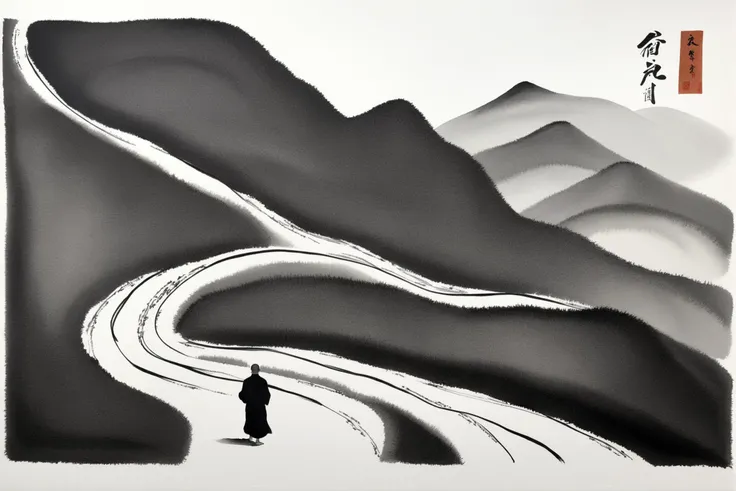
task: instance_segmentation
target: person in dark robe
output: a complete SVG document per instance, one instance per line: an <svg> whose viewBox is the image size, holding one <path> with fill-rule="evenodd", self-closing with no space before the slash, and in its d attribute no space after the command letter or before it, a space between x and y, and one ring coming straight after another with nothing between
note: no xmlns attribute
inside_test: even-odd
<svg viewBox="0 0 736 491"><path fill-rule="evenodd" d="M249 440L256 445L262 445L261 439L272 432L267 420L267 414L266 407L270 401L270 392L266 380L259 375L260 369L258 364L252 364L251 369L252 375L244 380L241 390L239 394L239 398L245 405L245 419L244 432L249 436Z"/></svg>

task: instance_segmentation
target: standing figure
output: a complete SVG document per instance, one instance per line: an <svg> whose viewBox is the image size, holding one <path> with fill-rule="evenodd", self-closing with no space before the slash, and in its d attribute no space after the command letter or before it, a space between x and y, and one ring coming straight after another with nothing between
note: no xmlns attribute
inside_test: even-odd
<svg viewBox="0 0 736 491"><path fill-rule="evenodd" d="M260 368L258 364L251 365L251 376L244 380L241 390L239 394L239 398L245 405L245 419L244 432L249 436L249 440L257 445L262 445L261 439L272 432L267 420L266 406L270 403L270 393L266 380L259 375Z"/></svg>

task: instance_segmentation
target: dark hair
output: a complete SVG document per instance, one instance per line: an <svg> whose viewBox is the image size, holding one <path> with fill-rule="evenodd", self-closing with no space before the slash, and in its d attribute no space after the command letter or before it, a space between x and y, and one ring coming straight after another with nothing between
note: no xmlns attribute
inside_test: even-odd
<svg viewBox="0 0 736 491"><path fill-rule="evenodd" d="M251 371L254 372L259 372L260 370L260 366L257 364L252 364L251 367Z"/></svg>

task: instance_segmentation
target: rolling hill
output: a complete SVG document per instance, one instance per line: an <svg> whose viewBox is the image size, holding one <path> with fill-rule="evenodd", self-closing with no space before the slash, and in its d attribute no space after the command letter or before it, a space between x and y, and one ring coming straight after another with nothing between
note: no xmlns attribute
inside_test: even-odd
<svg viewBox="0 0 736 491"><path fill-rule="evenodd" d="M528 218L562 226L588 237L600 236L614 230L639 230L641 235L636 247L622 248L626 244L603 241L602 246L613 251L631 251L620 255L644 266L697 278L721 276L727 270L733 232L733 216L731 210L714 200L668 180L636 164L621 161L521 212ZM664 248L656 244L657 236L672 243L682 254L663 254ZM654 242L644 242L646 236L654 237Z"/></svg>
<svg viewBox="0 0 736 491"><path fill-rule="evenodd" d="M532 219L559 225L583 214L602 208L614 208L637 207L675 216L700 229L710 237L726 254L730 254L733 231L733 215L730 209L717 201L670 181L639 165L628 162L620 162L613 165L524 211L523 215Z"/></svg>
<svg viewBox="0 0 736 491"><path fill-rule="evenodd" d="M254 346L287 346L330 353L456 387L480 392L572 423L627 448L652 463L663 465L723 465L730 460L730 376L718 363L665 337L632 316L599 310L558 311L527 307L479 309L464 309L433 302L392 287L334 278L287 277L258 281L207 295L193 304L183 315L177 328L185 338L227 345ZM290 308L282 307L286 298Z"/></svg>
<svg viewBox="0 0 736 491"><path fill-rule="evenodd" d="M519 212L536 203L623 159L621 156L599 144L567 121L555 121L517 140L478 153L474 157L482 166L510 206Z"/></svg>

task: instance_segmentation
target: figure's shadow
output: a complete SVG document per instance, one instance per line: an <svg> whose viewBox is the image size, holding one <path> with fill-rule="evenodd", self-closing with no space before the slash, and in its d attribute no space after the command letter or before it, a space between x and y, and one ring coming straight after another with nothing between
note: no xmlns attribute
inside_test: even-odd
<svg viewBox="0 0 736 491"><path fill-rule="evenodd" d="M257 446L255 443L246 438L224 438L217 441L220 443L233 445L250 446Z"/></svg>

